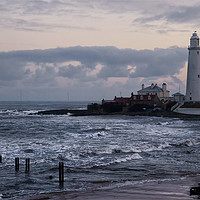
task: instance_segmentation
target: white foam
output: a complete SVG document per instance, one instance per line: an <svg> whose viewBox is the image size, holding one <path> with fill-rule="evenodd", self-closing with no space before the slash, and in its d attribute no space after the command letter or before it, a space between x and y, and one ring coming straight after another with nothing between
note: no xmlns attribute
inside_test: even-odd
<svg viewBox="0 0 200 200"><path fill-rule="evenodd" d="M98 166L108 166L108 165L120 163L129 161L135 159L141 159L142 157L137 153L132 155L131 155L119 158L118 158L107 163L98 164Z"/></svg>
<svg viewBox="0 0 200 200"><path fill-rule="evenodd" d="M141 159L142 158L138 153L134 153L136 154L131 155L121 158L119 158L115 160L112 162L111 161L111 165L113 163L119 163L129 161L133 159Z"/></svg>
<svg viewBox="0 0 200 200"><path fill-rule="evenodd" d="M116 145L110 145L110 146L104 149L96 151L97 154L112 154L118 151L116 150L119 150L119 153L138 153L142 152L141 148L139 147L132 147L126 146L128 147L123 147L121 148L120 146Z"/></svg>
<svg viewBox="0 0 200 200"><path fill-rule="evenodd" d="M150 147L148 146L141 149L143 152L159 151L165 148L170 146L170 144L166 142L164 143L163 143L158 146L152 146Z"/></svg>
<svg viewBox="0 0 200 200"><path fill-rule="evenodd" d="M129 153L133 153L131 152L135 153L139 153L143 151L138 147L124 147L126 148L122 148L122 152Z"/></svg>
<svg viewBox="0 0 200 200"><path fill-rule="evenodd" d="M6 115L17 116L24 116L32 114L34 114L38 113L38 110L29 110L25 111L13 110L0 110L0 114Z"/></svg>
<svg viewBox="0 0 200 200"><path fill-rule="evenodd" d="M108 133L104 131L99 131L94 133L93 133L88 136L91 137L96 138L107 135Z"/></svg>
<svg viewBox="0 0 200 200"><path fill-rule="evenodd" d="M182 177L180 178L176 178L178 179L172 178L156 179L149 180L133 181L127 181L119 183L114 183L108 186L104 186L98 189L102 190L107 189L111 189L123 187L132 186L140 184L152 183L163 182L169 181L184 180L185 178L186 177Z"/></svg>
<svg viewBox="0 0 200 200"><path fill-rule="evenodd" d="M160 122L161 125L169 125L171 123L167 122Z"/></svg>
<svg viewBox="0 0 200 200"><path fill-rule="evenodd" d="M28 111L23 111L23 112L25 115L36 114L38 113L38 110L30 110Z"/></svg>

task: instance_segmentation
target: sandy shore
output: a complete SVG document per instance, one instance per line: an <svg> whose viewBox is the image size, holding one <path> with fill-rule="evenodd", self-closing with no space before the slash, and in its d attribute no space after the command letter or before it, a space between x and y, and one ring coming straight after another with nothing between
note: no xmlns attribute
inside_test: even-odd
<svg viewBox="0 0 200 200"><path fill-rule="evenodd" d="M24 198L27 200L43 200L47 199L54 200L152 200L180 200L184 200L197 199L197 196L190 196L189 192L191 187L197 186L200 181L200 176L191 176L178 180L162 181L154 182L150 182L142 184L134 185L128 184L125 186L113 185L113 187L109 188L104 187L97 190L80 192L65 192L45 194L32 197Z"/></svg>

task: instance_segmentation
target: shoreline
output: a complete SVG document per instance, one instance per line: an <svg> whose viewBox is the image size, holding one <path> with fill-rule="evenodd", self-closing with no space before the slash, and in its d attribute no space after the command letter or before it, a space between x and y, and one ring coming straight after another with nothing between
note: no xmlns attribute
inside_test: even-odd
<svg viewBox="0 0 200 200"><path fill-rule="evenodd" d="M30 197L24 198L24 200L42 200L46 199L55 200L94 200L114 200L112 199L119 200L130 200L134 199L139 200L151 200L149 199L156 200L184 200L197 199L198 195L190 196L190 188L198 186L200 179L200 175L191 175L179 179L169 180L165 180L151 181L143 183L133 184L125 184L121 186L119 184L115 184L108 186L104 186L97 189L85 191L75 192L58 192L38 195Z"/></svg>

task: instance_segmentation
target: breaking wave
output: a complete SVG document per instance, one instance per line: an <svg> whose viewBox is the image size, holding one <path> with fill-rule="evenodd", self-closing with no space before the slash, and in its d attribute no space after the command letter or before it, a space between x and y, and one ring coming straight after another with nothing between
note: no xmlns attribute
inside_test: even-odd
<svg viewBox="0 0 200 200"><path fill-rule="evenodd" d="M142 157L138 154L137 153L132 155L127 156L114 159L108 162L99 163L94 165L94 167L98 167L109 166L109 165L121 163L136 159L142 159Z"/></svg>
<svg viewBox="0 0 200 200"><path fill-rule="evenodd" d="M37 114L38 112L38 110L29 110L25 111L17 110L0 110L0 115L4 115L15 116L25 116L33 114Z"/></svg>

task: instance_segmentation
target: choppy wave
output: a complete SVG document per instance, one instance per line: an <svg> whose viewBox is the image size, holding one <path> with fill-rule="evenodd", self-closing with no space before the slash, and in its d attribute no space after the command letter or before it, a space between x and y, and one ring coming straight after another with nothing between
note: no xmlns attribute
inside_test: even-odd
<svg viewBox="0 0 200 200"><path fill-rule="evenodd" d="M200 144L200 140L195 141L189 140L187 140L182 142L169 144L172 146L181 147L189 147L193 146L198 145Z"/></svg>
<svg viewBox="0 0 200 200"><path fill-rule="evenodd" d="M0 115L4 115L17 116L24 116L32 114L37 114L38 112L38 110L29 110L25 111L17 110L0 110Z"/></svg>
<svg viewBox="0 0 200 200"><path fill-rule="evenodd" d="M166 142L161 144L160 144L156 146L152 145L147 145L142 148L141 151L146 152L156 151L160 151L164 149L165 148L169 147L170 145L170 144Z"/></svg>
<svg viewBox="0 0 200 200"><path fill-rule="evenodd" d="M93 167L97 167L108 166L114 164L122 163L125 162L136 159L142 159L142 158L139 154L135 153L135 154L127 156L117 158L112 160L108 162L100 163L94 165Z"/></svg>
<svg viewBox="0 0 200 200"><path fill-rule="evenodd" d="M19 199L20 195L47 191L66 190L70 191L90 187L95 182L105 182L109 183L113 182L118 183L110 186L117 187L156 180L166 180L170 177L180 177L185 174L196 174L199 170L200 161L199 157L200 153L200 139L199 134L200 126L198 121L185 121L177 119L138 116L98 116L72 117L65 115L61 116L31 115L40 110L45 109L75 108L65 103L64 105L49 103L45 108L43 103L37 105L28 103L24 105L15 104L10 107L9 103L5 106L0 104L0 153L3 157L3 162L0 166L0 176L1 180L0 189L0 195L4 192ZM58 166L59 162L64 162L66 175L66 183L61 190L58 185ZM31 159L31 169L30 174L24 174L25 161L26 157ZM14 163L15 157L20 157L20 169L19 173L15 173L14 168ZM81 104L75 107L81 108Z"/></svg>
<svg viewBox="0 0 200 200"><path fill-rule="evenodd" d="M167 143L163 143L157 146L149 145L144 146L140 147L122 147L122 148L117 145L110 145L109 147L102 149L93 150L88 150L84 152L81 152L79 156L84 157L98 155L122 155L126 156L128 154L146 152L157 151L161 151L165 148L172 146L166 142ZM99 137L98 135L97 137Z"/></svg>
<svg viewBox="0 0 200 200"><path fill-rule="evenodd" d="M108 132L101 130L103 131L99 131L92 133L86 137L88 137L96 138L101 137L109 134L108 133Z"/></svg>
<svg viewBox="0 0 200 200"><path fill-rule="evenodd" d="M98 132L107 131L111 130L111 128L107 126L101 127L92 127L92 125L91 125L87 127L82 130L82 131L87 133L88 131L89 133L92 132L93 133L94 132Z"/></svg>

